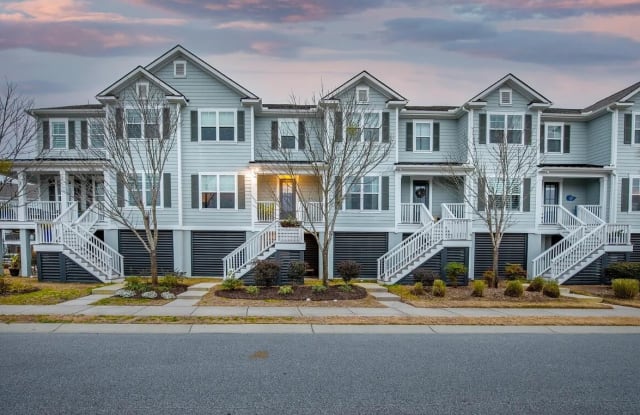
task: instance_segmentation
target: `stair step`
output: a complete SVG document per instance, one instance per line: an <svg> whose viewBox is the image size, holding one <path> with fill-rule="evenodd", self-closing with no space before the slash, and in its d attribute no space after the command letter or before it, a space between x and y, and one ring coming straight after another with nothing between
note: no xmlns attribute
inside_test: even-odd
<svg viewBox="0 0 640 415"><path fill-rule="evenodd" d="M390 302L399 302L400 300L400 296L387 292L373 291L368 293L377 300L379 301Z"/></svg>

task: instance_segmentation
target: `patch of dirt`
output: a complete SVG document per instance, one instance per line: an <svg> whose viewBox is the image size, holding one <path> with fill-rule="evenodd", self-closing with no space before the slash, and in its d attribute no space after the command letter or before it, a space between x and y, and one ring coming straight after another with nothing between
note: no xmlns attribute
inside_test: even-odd
<svg viewBox="0 0 640 415"><path fill-rule="evenodd" d="M595 296L603 298L603 301L610 304L620 305L640 308L640 296L636 296L634 299L620 299L615 297L613 290L610 285L577 285L575 286L569 286L571 292L578 294Z"/></svg>
<svg viewBox="0 0 640 415"><path fill-rule="evenodd" d="M325 292L314 292L311 286L294 286L293 293L286 295L282 295L278 294L279 287L260 287L258 294L248 294L245 289L233 290L217 290L213 293L220 297L235 299L254 300L276 300L305 301L309 299L312 301L355 300L362 299L368 296L364 288L357 286L352 286L350 291L344 291L339 288L341 286L329 286Z"/></svg>

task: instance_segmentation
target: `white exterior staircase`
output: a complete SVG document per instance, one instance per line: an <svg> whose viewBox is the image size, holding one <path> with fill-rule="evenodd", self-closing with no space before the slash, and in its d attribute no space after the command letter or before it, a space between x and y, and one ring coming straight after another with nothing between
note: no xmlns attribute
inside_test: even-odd
<svg viewBox="0 0 640 415"><path fill-rule="evenodd" d="M436 222L426 206L422 205L420 214L421 228L378 259L378 281L385 284L393 284L405 277L412 271L446 247L459 245L468 246L471 239L471 220L464 218L464 204L448 204L442 203L442 219Z"/></svg>
<svg viewBox="0 0 640 415"><path fill-rule="evenodd" d="M541 254L532 261L532 277L541 276L545 278L554 280L561 284L565 282L607 252L625 252L633 250L630 239L630 225L607 224L600 216L601 208L597 205L581 205L577 207L577 218L560 205L545 205L543 209L543 224L554 224L553 221L568 232L564 234L564 239L557 243ZM559 214L548 215L551 206Z"/></svg>
<svg viewBox="0 0 640 415"><path fill-rule="evenodd" d="M95 225L103 218L101 202L96 202L79 217L77 202L74 202L57 217L52 221L36 223L36 250L41 251L54 251L61 252L99 280L105 282L123 278L123 257L115 250L94 235Z"/></svg>

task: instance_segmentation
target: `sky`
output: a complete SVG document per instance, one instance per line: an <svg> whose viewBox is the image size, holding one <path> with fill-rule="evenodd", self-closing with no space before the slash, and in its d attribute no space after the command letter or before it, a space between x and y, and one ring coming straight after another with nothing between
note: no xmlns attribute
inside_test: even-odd
<svg viewBox="0 0 640 415"><path fill-rule="evenodd" d="M552 101L556 107L581 108L640 80L640 0L433 0L239 0L217 1L179 0L116 0L100 1L78 0L0 0L0 77L17 84L23 94L33 96L38 107L95 103L95 94L140 64L144 66L179 43L268 103L304 102L323 91L329 91L365 69L411 101L409 105L460 105L508 73L512 73Z"/></svg>

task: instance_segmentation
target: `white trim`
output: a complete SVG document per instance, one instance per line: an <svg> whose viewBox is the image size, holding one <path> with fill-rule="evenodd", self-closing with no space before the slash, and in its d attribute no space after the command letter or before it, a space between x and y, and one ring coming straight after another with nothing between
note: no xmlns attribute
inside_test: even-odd
<svg viewBox="0 0 640 415"><path fill-rule="evenodd" d="M183 173L182 166L182 127L181 129L182 121L182 112L180 109L180 105L176 103L177 121L178 126L176 134L177 144L177 162L178 176L177 180L178 198L178 225L182 227L184 218L183 219L184 209L183 205L182 182Z"/></svg>
<svg viewBox="0 0 640 415"><path fill-rule="evenodd" d="M238 109L222 108L198 108L198 143L237 143L238 132L237 129L237 115ZM233 124L234 132L234 140L220 140L220 118L219 116L221 112L230 112L234 114L234 126ZM202 112L208 113L212 113L212 112L216 114L216 136L215 140L202 140Z"/></svg>
<svg viewBox="0 0 640 415"><path fill-rule="evenodd" d="M395 159L395 163L399 163L399 138L398 140L399 134L399 108L396 107L395 110Z"/></svg>
<svg viewBox="0 0 640 415"><path fill-rule="evenodd" d="M491 116L504 116L504 126L503 130L504 136L504 142L508 144L515 145L524 145L525 139L525 117L526 113L522 112L488 112L487 115L486 133L487 131L486 143L490 145L491 144L499 144L491 141ZM518 143L508 143L508 130L509 132L508 117L510 116L520 116L522 122L520 131L522 132L521 137L521 141Z"/></svg>
<svg viewBox="0 0 640 415"><path fill-rule="evenodd" d="M322 102L328 100L340 94L346 90L362 82L363 78L367 83L372 84L376 90L383 92L387 98L395 97L403 101L407 101L406 98L384 84L366 71L362 71L340 86L327 94L322 98Z"/></svg>
<svg viewBox="0 0 640 415"><path fill-rule="evenodd" d="M636 118L640 118L640 111L635 111L631 113L632 117L631 134L631 145L633 145L640 146L640 141L636 142L636 131L640 131L640 123L636 123Z"/></svg>
<svg viewBox="0 0 640 415"><path fill-rule="evenodd" d="M525 84L514 76L513 74L509 73L469 100L468 102L472 102L477 100L481 100L493 92L497 87L502 85L509 81L510 81L516 84L521 88L530 94L544 103L551 104L549 100Z"/></svg>
<svg viewBox="0 0 640 415"><path fill-rule="evenodd" d="M144 122L143 114L141 110L137 108L129 106L126 106L123 110L123 120L124 124L123 129L124 138L130 140L157 139L162 139L163 129L163 112L162 108L157 108L156 110L158 113L158 137L146 137L146 125L151 125ZM129 137L127 126L129 124L127 118L127 111L135 111L139 112L140 116L140 123L141 137ZM130 125L136 125L135 123Z"/></svg>
<svg viewBox="0 0 640 415"><path fill-rule="evenodd" d="M101 147L97 147L93 145L92 134L92 124L95 124L95 120L91 119L86 119L87 125L87 147L93 149L105 149L105 145L104 142L106 135L105 126L104 124L100 124L102 127L103 133L102 131L102 136L103 144ZM99 129L101 128L96 128Z"/></svg>
<svg viewBox="0 0 640 415"><path fill-rule="evenodd" d="M612 133L611 136L611 158L610 165L615 167L617 163L618 133L619 111L618 109L613 110L607 109L612 113L611 128Z"/></svg>
<svg viewBox="0 0 640 415"><path fill-rule="evenodd" d="M357 86L356 89L356 103L359 104L368 104L370 101L370 90L368 86ZM366 93L366 99L361 101L360 96L360 92L362 91Z"/></svg>
<svg viewBox="0 0 640 415"><path fill-rule="evenodd" d="M504 87L499 89L499 106L512 106L513 104L513 92L511 88ZM508 93L508 102L503 102L503 93Z"/></svg>
<svg viewBox="0 0 640 415"><path fill-rule="evenodd" d="M238 211L238 180L237 178L238 174L234 172L202 172L198 174L198 183L199 211L218 211L220 210L225 211ZM217 197L216 204L216 208L206 208L202 206L202 176L216 176L216 191ZM233 184L234 182L234 208L220 208L220 176L234 176Z"/></svg>
<svg viewBox="0 0 640 415"><path fill-rule="evenodd" d="M298 118L278 118L277 123L278 121L278 148L288 150L295 151L299 151L298 144L298 122L299 122ZM285 122L294 123L294 131L288 131L289 133L293 133L294 141L294 148L284 148L282 145L282 137L283 135L281 129L283 123ZM291 135L286 135L289 136Z"/></svg>
<svg viewBox="0 0 640 415"><path fill-rule="evenodd" d="M378 138L377 142L382 142L382 116L383 110L373 110L371 111L363 111L360 113L361 117L360 119L360 123L357 127L361 130L359 140L360 142L364 142L365 135L364 131L365 127L365 122L367 114L371 114L378 113L378 122L377 126L378 132ZM343 121L343 134L344 140L348 139L347 129L348 129L347 123Z"/></svg>
<svg viewBox="0 0 640 415"><path fill-rule="evenodd" d="M564 123L560 122L548 122L544 124L545 128L544 126L545 153L560 154L564 153ZM560 134L559 138L549 138L548 133L548 127L557 127L560 126ZM555 140L560 140L560 147L559 151L550 151L549 148L548 142L550 139Z"/></svg>
<svg viewBox="0 0 640 415"><path fill-rule="evenodd" d="M49 118L49 141L50 139L49 148L51 150L60 150L69 149L69 124L68 126L69 118ZM53 126L54 123L63 123L65 131L65 147L55 147L54 145L55 139L54 141Z"/></svg>
<svg viewBox="0 0 640 415"><path fill-rule="evenodd" d="M342 211L347 212L352 212L367 213L378 212L382 211L382 175L366 175L359 179L360 181L360 190L359 194L360 198L360 209L346 209L347 195L351 193L346 190L346 183L342 183L344 197L343 198L343 202ZM374 194L372 193L364 193L364 183L362 179L367 177L377 177L378 181L378 209L364 209L364 194ZM349 177L342 179L345 180L349 179Z"/></svg>
<svg viewBox="0 0 640 415"><path fill-rule="evenodd" d="M160 87L170 94L175 96L184 97L181 93L170 86L165 82L151 73L146 69L140 66L138 66L120 79L112 84L96 95L97 100L114 99L116 98L108 94L114 90L116 90L123 85L127 83L141 73L146 78L154 83L155 85Z"/></svg>
<svg viewBox="0 0 640 415"><path fill-rule="evenodd" d="M416 203L413 198L414 194L414 182L417 181L427 182L428 184L429 191L427 209L431 212L432 212L431 208L432 204L432 191L433 193L432 179L430 178L425 179L419 178L414 178L413 176L409 176L411 177L410 199L410 203Z"/></svg>
<svg viewBox="0 0 640 415"><path fill-rule="evenodd" d="M157 202L160 203L156 207L156 209L160 209L164 208L164 173L158 173L159 179L158 183L159 189ZM145 208L151 206L147 204L146 195L146 176L151 175L148 173L135 171L137 172L130 173L136 176L140 174L142 183L141 196L142 201ZM131 191L125 187L124 192L125 201L124 208L136 208L138 207L129 203Z"/></svg>
<svg viewBox="0 0 640 415"><path fill-rule="evenodd" d="M174 60L173 63L173 71L174 69L173 77L176 78L186 78L187 72L187 65L186 60ZM177 69L178 65L183 65L183 74L181 75L178 74Z"/></svg>
<svg viewBox="0 0 640 415"><path fill-rule="evenodd" d="M640 214L640 210L633 210L633 206L632 202L633 198L633 182L634 180L638 180L640 182L640 175L630 175L629 178L629 184L628 195L629 199L628 204L628 212L626 213L636 214ZM637 194L640 195L640 193ZM639 184L640 187L640 183Z"/></svg>
<svg viewBox="0 0 640 415"><path fill-rule="evenodd" d="M529 212L523 212L524 183L524 176L519 178L509 178L506 180L519 180L520 184L520 191L518 194L501 192L507 197L510 197L514 195L519 195L519 205L518 209L506 209L506 211L514 213L531 213ZM500 178L493 176L488 176L486 185L488 188L492 181L495 183L500 182ZM490 195L487 188L485 191L485 199L486 204L490 203L488 199ZM507 187L507 182L502 185Z"/></svg>
<svg viewBox="0 0 640 415"><path fill-rule="evenodd" d="M414 153L429 153L433 152L433 128L434 120L421 120L417 119L413 121L413 144L412 148ZM429 147L427 150L417 150L417 124L430 124Z"/></svg>
<svg viewBox="0 0 640 415"><path fill-rule="evenodd" d="M145 81L137 81L135 87L136 95L138 99L143 100L144 100L148 99L149 95L149 82ZM140 92L140 91L142 87L146 89L144 91L145 93L143 97Z"/></svg>
<svg viewBox="0 0 640 415"><path fill-rule="evenodd" d="M251 152L250 157L250 161L255 161L255 133L254 122L255 118L254 111L254 107L250 105L250 140L251 138L250 149ZM245 120L246 122L246 117Z"/></svg>

